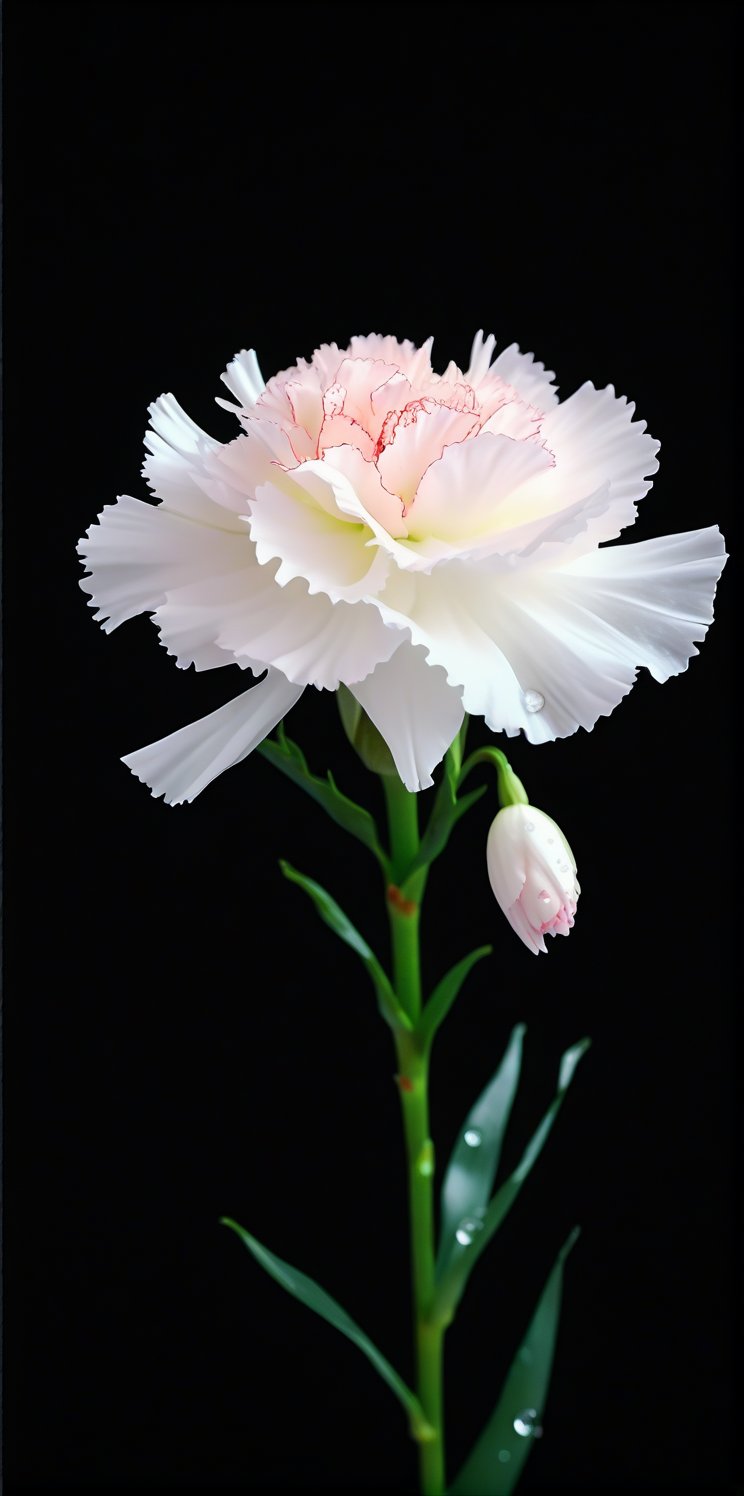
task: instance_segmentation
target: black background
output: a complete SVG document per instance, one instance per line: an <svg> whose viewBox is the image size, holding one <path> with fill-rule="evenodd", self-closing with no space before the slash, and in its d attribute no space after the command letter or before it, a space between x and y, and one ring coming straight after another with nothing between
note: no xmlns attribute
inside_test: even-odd
<svg viewBox="0 0 744 1496"><path fill-rule="evenodd" d="M167 809L126 772L118 757L205 713L246 683L225 673L178 673L144 618L106 638L93 624L79 588L75 541L118 492L146 495L140 472L147 403L170 388L196 421L227 440L233 422L213 404L221 371L238 348L255 345L266 377L322 342L373 330L435 341L436 365L466 361L477 326L538 353L567 395L588 377L630 396L662 445L660 472L630 540L720 522L731 545L735 373L732 346L732 11L725 6L26 4L6 14L7 192L6 483L6 1422L7 1489L415 1490L415 1456L398 1406L358 1352L269 1281L217 1219L227 1212L325 1284L409 1376L404 1179L391 1047L363 972L278 872L280 854L327 886L381 952L386 930L375 865L258 756L220 778L190 807ZM441 1158L519 1018L528 1022L525 1076L505 1156L509 1165L552 1094L560 1052L585 1032L594 1037L548 1146L501 1235L478 1267L447 1350L451 1470L486 1419L538 1289L568 1228L584 1227L571 1261L544 1436L525 1471L524 1491L729 1490L734 1477L735 1223L733 934L740 925L741 869L732 849L733 556L720 586L716 625L689 671L660 688L646 674L609 720L548 748L513 742L510 755L533 800L557 818L575 847L583 891L575 933L535 961L512 935L489 893L483 858L496 787L461 826L431 879L424 930L427 980L486 939L496 952L473 973L434 1050L432 1115ZM379 810L378 788L347 750L330 697L307 692L290 721L311 762Z"/></svg>

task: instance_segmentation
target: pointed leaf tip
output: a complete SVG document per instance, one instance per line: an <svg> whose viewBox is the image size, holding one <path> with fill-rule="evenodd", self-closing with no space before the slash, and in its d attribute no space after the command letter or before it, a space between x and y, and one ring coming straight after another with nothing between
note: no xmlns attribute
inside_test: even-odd
<svg viewBox="0 0 744 1496"><path fill-rule="evenodd" d="M450 1496L510 1496L516 1486L540 1425L548 1395L561 1307L564 1262L581 1232L576 1226L561 1248L541 1294L521 1345L508 1373L497 1406L450 1489Z"/></svg>
<svg viewBox="0 0 744 1496"><path fill-rule="evenodd" d="M420 1442L430 1438L432 1432L419 1400L363 1330L331 1296L312 1279L277 1256L264 1246L249 1232L230 1217L220 1217L221 1222L233 1230L263 1268L287 1291L324 1319L359 1348L391 1389L407 1413L412 1436Z"/></svg>

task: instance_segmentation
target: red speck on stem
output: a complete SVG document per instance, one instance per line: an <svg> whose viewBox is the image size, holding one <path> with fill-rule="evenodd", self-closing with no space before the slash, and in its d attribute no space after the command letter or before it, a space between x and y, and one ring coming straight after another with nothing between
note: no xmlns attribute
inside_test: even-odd
<svg viewBox="0 0 744 1496"><path fill-rule="evenodd" d="M413 1083L410 1078L404 1075L398 1075L395 1078L398 1085L401 1090L407 1093L412 1092L414 1088Z"/></svg>
<svg viewBox="0 0 744 1496"><path fill-rule="evenodd" d="M388 903L399 913L405 916L413 916L417 911L418 906L414 901L406 899L399 888L395 884L390 884L387 889L386 895Z"/></svg>

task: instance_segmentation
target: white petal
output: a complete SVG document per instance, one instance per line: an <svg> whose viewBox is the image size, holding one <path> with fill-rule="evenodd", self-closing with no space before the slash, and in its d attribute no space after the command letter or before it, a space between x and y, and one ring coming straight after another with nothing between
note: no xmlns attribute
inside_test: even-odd
<svg viewBox="0 0 744 1496"><path fill-rule="evenodd" d="M485 717L490 724L499 713L516 721L520 714L521 687L512 666L484 625L483 614L487 619L490 596L500 585L501 575L491 567L489 572L455 561L438 567L431 574L394 572L383 594L373 601L388 627L407 630L414 644L424 647L431 664L443 667L449 684L463 690L463 703L467 712Z"/></svg>
<svg viewBox="0 0 744 1496"><path fill-rule="evenodd" d="M201 513L219 516L225 528L215 528L212 523L172 512L169 508L123 496L113 505L107 505L76 549L92 575L79 582L82 589L91 595L96 617L108 633L127 619L146 611L152 611L164 602L169 591L209 577L223 576L242 568L250 558L251 544L246 527L200 494Z"/></svg>
<svg viewBox="0 0 744 1496"><path fill-rule="evenodd" d="M635 406L623 398L616 398L612 385L599 391L589 382L547 415L541 426L541 437L555 456L555 464L524 488L513 520L517 525L528 519L559 514L610 484L609 501L598 510L587 511L579 540L573 545L573 554L595 548L602 540L614 539L637 517L637 504L651 487L650 477L659 469L656 455L660 445L647 433L645 422L632 420Z"/></svg>
<svg viewBox="0 0 744 1496"><path fill-rule="evenodd" d="M262 567L254 559L252 565L227 577L207 579L169 594L166 602L153 615L166 648L182 669L194 662L198 670L234 662L259 674L270 663L296 684L335 690L341 681L348 683L364 678L381 661L389 658L400 642L400 633L387 628L377 609L363 604L332 603L324 594L308 594L307 584L298 578L282 587L275 581L276 561Z"/></svg>
<svg viewBox="0 0 744 1496"><path fill-rule="evenodd" d="M609 547L556 566L519 571L495 570L492 562L477 565L451 562L426 575L393 576L381 597L374 601L388 625L408 629L413 642L426 648L429 660L444 667L450 685L462 688L465 711L484 716L490 728L514 735L521 729L535 743L570 735L580 726L590 730L601 715L608 715L631 688L642 664L660 681L684 669L712 618L712 600L725 557L723 538L715 526L705 530L628 545Z"/></svg>
<svg viewBox="0 0 744 1496"><path fill-rule="evenodd" d="M536 361L533 353L522 353L515 342L502 351L491 366L490 372L514 387L521 398L543 410L547 411L558 405L558 397L555 385L555 375L553 371L548 371L542 363Z"/></svg>
<svg viewBox="0 0 744 1496"><path fill-rule="evenodd" d="M486 854L489 879L495 897L505 914L518 898L523 888L526 877L525 843L527 836L526 826L531 820L532 807L521 804L505 806L500 810L491 825L487 839Z"/></svg>
<svg viewBox="0 0 744 1496"><path fill-rule="evenodd" d="M229 476L220 469L218 457L223 445L203 431L182 409L172 394L165 394L148 407L152 426L146 433L144 441L149 454L141 469L152 491L167 503L168 507L183 514L202 519L204 514L203 495L207 494L214 504L234 512L245 512L244 499L224 480Z"/></svg>
<svg viewBox="0 0 744 1496"><path fill-rule="evenodd" d="M441 760L458 732L464 715L460 694L448 685L443 671L427 663L425 652L404 641L389 661L380 665L361 683L351 687L352 692L387 742L400 777L411 792L426 788L433 784L432 771Z"/></svg>
<svg viewBox="0 0 744 1496"><path fill-rule="evenodd" d="M479 587L471 576L471 603L482 628L498 645L525 693L537 693L537 698L520 695L517 714L513 703L492 703L486 716L490 726L512 732L520 726L531 741L540 742L572 734L579 725L589 730L601 716L608 715L633 686L639 666L646 666L659 682L685 669L711 621L715 587L725 560L723 538L717 527L598 551L569 562L565 567L509 575L490 588L483 578ZM526 702L544 697L542 710L528 712Z"/></svg>
<svg viewBox="0 0 744 1496"><path fill-rule="evenodd" d="M508 909L504 911L509 922L515 932L527 947L534 953L547 953L547 949L543 935L531 925L521 900L519 900Z"/></svg>
<svg viewBox="0 0 744 1496"><path fill-rule="evenodd" d="M390 566L389 559L379 547L366 545L370 535L344 513L336 501L336 492L340 485L349 490L349 498L353 503L355 497L347 478L315 460L287 472L275 467L271 478L257 489L255 501L250 504L250 532L260 564L279 559L276 581L282 586L294 578L305 579L312 593L325 592L332 600L353 602L378 591L383 584Z"/></svg>
<svg viewBox="0 0 744 1496"><path fill-rule="evenodd" d="M251 409L266 386L258 362L255 350L250 350L241 350L235 357L221 376L222 381L236 398L241 408ZM229 402L220 401L224 406Z"/></svg>
<svg viewBox="0 0 744 1496"><path fill-rule="evenodd" d="M489 334L485 340L482 329L475 334L472 346L470 362L464 376L465 380L476 387L488 372L496 343L495 335Z"/></svg>
<svg viewBox="0 0 744 1496"><path fill-rule="evenodd" d="M520 503L517 491L551 467L551 457L540 444L530 441L516 441L507 436L485 433L447 448L439 461L433 462L424 475L414 502L407 516L409 535L417 539L436 537L447 541L450 554L486 538L499 537L504 527L501 516L504 505L512 509Z"/></svg>
<svg viewBox="0 0 744 1496"><path fill-rule="evenodd" d="M266 678L251 689L209 715L140 750L126 756L122 760L142 782L150 787L154 796L164 795L166 803L171 805L193 800L214 778L247 756L285 715L302 693L302 688L291 684L277 671L270 670Z"/></svg>

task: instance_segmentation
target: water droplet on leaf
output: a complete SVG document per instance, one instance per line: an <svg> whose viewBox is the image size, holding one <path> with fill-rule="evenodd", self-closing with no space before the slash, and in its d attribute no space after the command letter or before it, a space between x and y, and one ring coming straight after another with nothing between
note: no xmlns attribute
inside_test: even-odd
<svg viewBox="0 0 744 1496"><path fill-rule="evenodd" d="M471 1244L476 1234L483 1229L483 1222L474 1217L466 1217L460 1223L455 1232L456 1239L460 1245L467 1246Z"/></svg>
<svg viewBox="0 0 744 1496"><path fill-rule="evenodd" d="M505 1449L499 1450L498 1458L501 1463L506 1463L510 1461L511 1456L509 1451Z"/></svg>
<svg viewBox="0 0 744 1496"><path fill-rule="evenodd" d="M468 1147L477 1148L482 1142L482 1134L478 1129L470 1128L464 1134L464 1141Z"/></svg>
<svg viewBox="0 0 744 1496"><path fill-rule="evenodd" d="M533 714L540 712L545 707L545 697L541 692L535 689L528 689L522 693L522 698L525 709L528 713Z"/></svg>
<svg viewBox="0 0 744 1496"><path fill-rule="evenodd" d="M513 1426L517 1434L523 1437L527 1437L533 1433L538 1415L537 1410L533 1408L526 1408L514 1419Z"/></svg>

